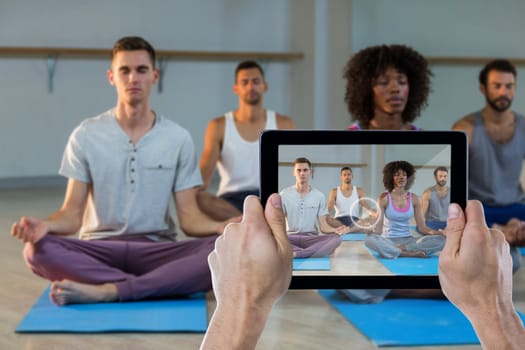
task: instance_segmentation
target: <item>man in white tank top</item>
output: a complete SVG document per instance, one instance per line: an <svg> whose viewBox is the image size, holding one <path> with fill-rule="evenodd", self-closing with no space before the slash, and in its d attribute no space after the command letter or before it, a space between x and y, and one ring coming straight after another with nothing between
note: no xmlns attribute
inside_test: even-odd
<svg viewBox="0 0 525 350"><path fill-rule="evenodd" d="M374 218L375 212L366 201L359 201L366 197L365 193L363 189L352 184L353 174L351 167L345 166L340 170L341 185L332 189L329 194L328 206L328 210L330 214L335 210L333 218L329 215L328 221L332 226L345 225L350 227L349 232L356 232L363 231L362 227L366 227L370 226L370 220L361 218L361 207L364 207Z"/></svg>
<svg viewBox="0 0 525 350"><path fill-rule="evenodd" d="M450 195L449 188L447 185L448 173L448 169L442 166L435 168L434 173L435 185L426 189L421 196L422 208L422 212L424 216L426 225L431 228L436 230L445 228L447 221L447 213L450 202Z"/></svg>
<svg viewBox="0 0 525 350"><path fill-rule="evenodd" d="M245 197L250 194L259 195L259 134L266 129L294 129L295 125L291 118L265 109L263 102L263 98L268 86L264 78L264 72L258 63L251 61L244 61L239 64L235 71L235 82L233 86L233 92L238 96L239 104L237 109L209 121L205 135L203 151L200 164L204 190L209 187L216 167L219 169L220 181L217 195L230 203L241 212ZM207 197L211 196L206 191L201 191L199 203L205 212L216 210L215 206L209 209Z"/></svg>

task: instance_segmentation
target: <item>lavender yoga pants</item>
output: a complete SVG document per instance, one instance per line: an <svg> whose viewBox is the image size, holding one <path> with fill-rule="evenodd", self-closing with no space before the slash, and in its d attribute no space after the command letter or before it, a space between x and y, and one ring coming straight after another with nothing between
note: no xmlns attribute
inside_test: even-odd
<svg viewBox="0 0 525 350"><path fill-rule="evenodd" d="M125 240L81 240L48 235L35 244L27 243L24 250L24 257L27 264L34 273L51 281L67 279L86 284L116 283L120 301L124 301L180 295L211 290L211 276L206 256L214 249L215 236L177 242L160 242Z"/></svg>
<svg viewBox="0 0 525 350"><path fill-rule="evenodd" d="M337 234L330 234L314 235L297 233L299 234L292 234L288 235L291 244L296 258L320 257L327 256L333 253L337 247L341 244L342 240L341 236Z"/></svg>

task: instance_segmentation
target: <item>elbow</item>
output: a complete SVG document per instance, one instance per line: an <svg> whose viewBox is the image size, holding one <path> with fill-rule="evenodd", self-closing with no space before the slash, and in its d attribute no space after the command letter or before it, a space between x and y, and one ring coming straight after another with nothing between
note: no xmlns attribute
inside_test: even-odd
<svg viewBox="0 0 525 350"><path fill-rule="evenodd" d="M82 222L80 220L79 222L74 224L71 230L71 234L75 234L76 233L80 230L82 226Z"/></svg>
<svg viewBox="0 0 525 350"><path fill-rule="evenodd" d="M63 231L65 235L73 235L75 234L81 229L82 225L82 220L80 219L74 219L73 221L72 219L67 227L68 228L64 227L66 229Z"/></svg>
<svg viewBox="0 0 525 350"><path fill-rule="evenodd" d="M194 238L198 238L204 236L203 232L199 232L194 229L194 225L192 225L188 222L180 222L179 225L180 228L183 233L188 237Z"/></svg>
<svg viewBox="0 0 525 350"><path fill-rule="evenodd" d="M199 235L195 233L189 231L185 231L183 230L184 233L187 237L196 238L202 237L202 235Z"/></svg>
<svg viewBox="0 0 525 350"><path fill-rule="evenodd" d="M191 237L196 237L197 235L189 224L185 222L181 222L180 221L179 226L181 230L186 236Z"/></svg>

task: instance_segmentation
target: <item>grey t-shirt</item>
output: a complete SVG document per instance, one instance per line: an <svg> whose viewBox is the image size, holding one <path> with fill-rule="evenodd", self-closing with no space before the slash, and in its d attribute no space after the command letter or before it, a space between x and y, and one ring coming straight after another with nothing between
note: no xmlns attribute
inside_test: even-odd
<svg viewBox="0 0 525 350"><path fill-rule="evenodd" d="M169 206L173 193L201 185L202 181L192 140L190 134L176 123L158 114L154 126L141 138L137 144L133 144L117 122L114 108L100 115L83 121L72 133L65 149L59 174L89 184L90 190L88 202L80 232L80 239L92 239L109 237L124 234L147 234L174 235L173 222L168 212Z"/></svg>
<svg viewBox="0 0 525 350"><path fill-rule="evenodd" d="M319 228L317 224L317 219L322 216L328 214L327 204L324 194L320 191L311 187L311 191L303 197L298 193L294 184L280 192L282 200L282 206L286 219L286 226L288 234L305 233L314 234L319 232Z"/></svg>
<svg viewBox="0 0 525 350"><path fill-rule="evenodd" d="M520 177L523 160L525 156L525 121L523 116L515 114L516 126L514 134L510 141L504 144L497 143L490 139L483 124L481 111L474 113L472 137L469 149L469 198L479 200L486 205L495 206L503 206L523 202L525 197L520 184Z"/></svg>

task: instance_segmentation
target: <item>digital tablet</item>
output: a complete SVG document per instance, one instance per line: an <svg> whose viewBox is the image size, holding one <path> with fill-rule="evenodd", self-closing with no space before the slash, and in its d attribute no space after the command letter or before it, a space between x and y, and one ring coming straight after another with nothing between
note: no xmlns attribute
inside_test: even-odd
<svg viewBox="0 0 525 350"><path fill-rule="evenodd" d="M408 192L417 195L420 202L424 190L435 185L434 171L439 167L448 171L447 183L450 200L465 209L467 198L467 139L464 133L456 131L345 131L267 130L260 135L260 160L261 200L264 206L271 193L281 193L287 221L288 235L299 257L294 259L294 269L290 289L333 289L440 288L437 273L439 251L427 253L424 257L404 256L385 258L377 247L377 239L388 238L376 220L384 215L378 201L385 194L384 171L387 164L396 161L408 162L416 171ZM328 204L331 191L336 191L336 196L344 197L339 204L339 215L348 216L351 220L348 225L354 232L342 235L339 242L327 242L327 246L308 251L309 244L317 244L318 237L326 236L320 229L324 220L334 228L343 221L333 221L334 212L328 212ZM362 194L358 200L350 200L341 192L337 192L338 185L349 189L348 182L341 176L345 168L351 168L353 192ZM408 222L401 219L402 228L408 227L411 237L429 239L418 231L414 216ZM409 209L408 205L391 213L390 227L396 224L397 214ZM301 194L296 189L306 183L311 190ZM419 251L411 246L407 247L396 243L395 247L409 251ZM316 226L315 231L311 227L312 215ZM311 170L308 174L307 167L309 161ZM378 238L369 236L378 233ZM327 212L329 217L322 218Z"/></svg>

